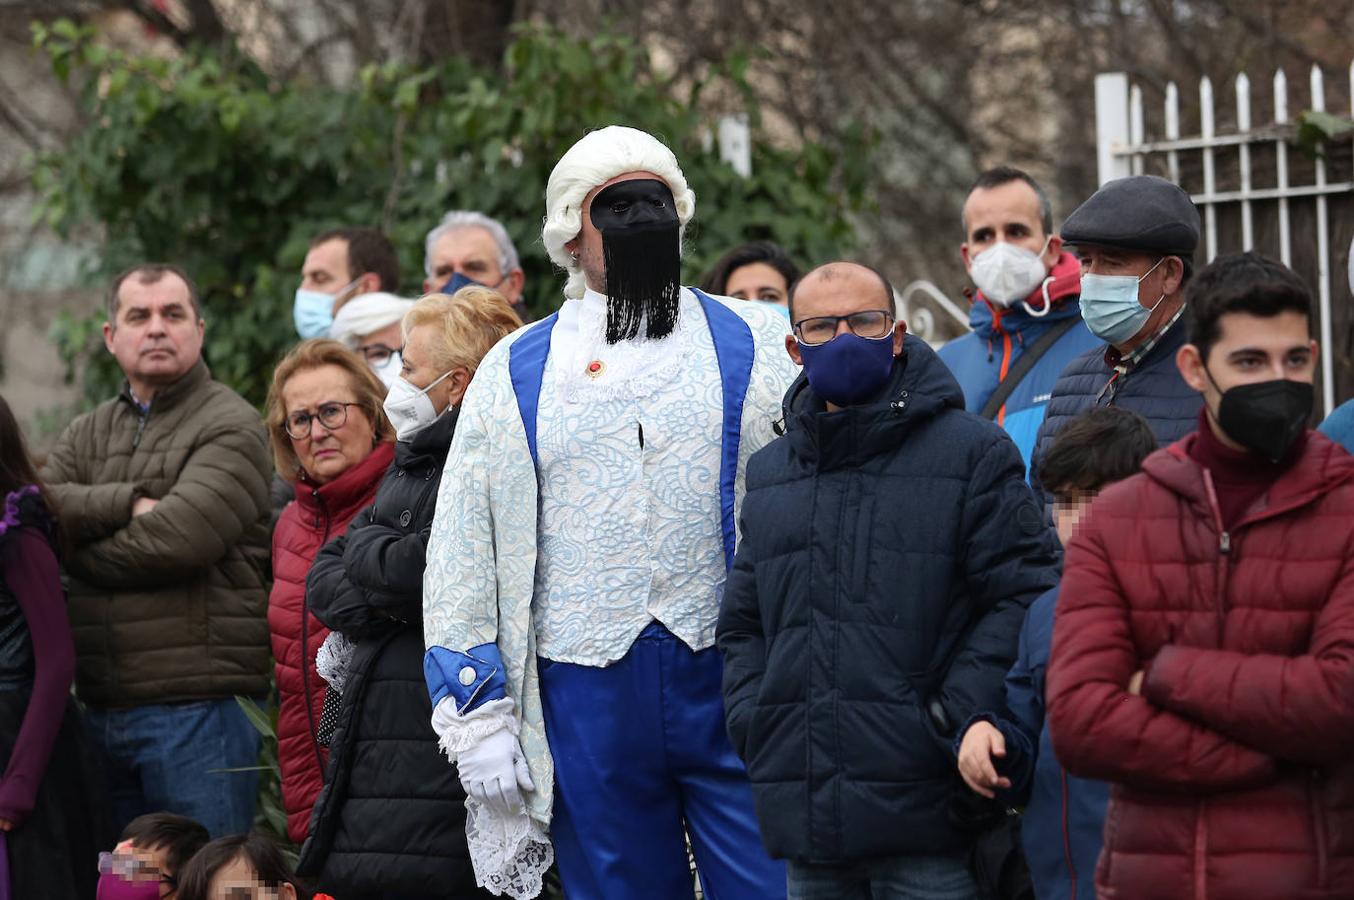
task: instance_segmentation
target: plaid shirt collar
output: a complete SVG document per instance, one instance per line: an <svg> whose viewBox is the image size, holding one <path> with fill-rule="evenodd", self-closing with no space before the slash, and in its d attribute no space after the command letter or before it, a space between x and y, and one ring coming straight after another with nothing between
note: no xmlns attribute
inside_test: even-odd
<svg viewBox="0 0 1354 900"><path fill-rule="evenodd" d="M1147 340L1127 354L1122 354L1111 345L1105 353L1105 360L1108 365L1121 375L1126 373L1135 366L1157 346L1161 339L1177 322L1183 315L1186 307L1182 304L1180 308Z"/></svg>

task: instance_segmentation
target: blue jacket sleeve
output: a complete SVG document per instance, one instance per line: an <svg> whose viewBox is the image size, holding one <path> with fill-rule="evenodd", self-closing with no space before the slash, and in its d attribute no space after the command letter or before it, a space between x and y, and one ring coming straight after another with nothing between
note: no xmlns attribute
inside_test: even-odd
<svg viewBox="0 0 1354 900"><path fill-rule="evenodd" d="M999 800L1008 806L1019 807L1029 802L1038 757L1039 739L1044 719L1043 687L1049 634L1041 634L1041 599L1031 609L1021 630L1018 657L1005 678L1006 708L1002 714L991 711L979 713L971 718L956 735L954 747L956 754L964 736L972 725L979 721L987 721L1001 732L1006 746L1006 757L994 761L997 772L1011 781L1012 786L1009 790L997 792ZM1038 646L1042 637L1044 647ZM1051 632L1051 621L1046 631Z"/></svg>
<svg viewBox="0 0 1354 900"><path fill-rule="evenodd" d="M1332 440L1338 443L1348 451L1354 453L1354 401L1348 401L1335 409L1319 426L1320 431Z"/></svg>

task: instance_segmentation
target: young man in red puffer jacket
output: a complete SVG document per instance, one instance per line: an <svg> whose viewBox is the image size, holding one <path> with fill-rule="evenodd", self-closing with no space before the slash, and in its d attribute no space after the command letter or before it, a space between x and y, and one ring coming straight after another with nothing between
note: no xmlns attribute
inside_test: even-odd
<svg viewBox="0 0 1354 900"><path fill-rule="evenodd" d="M1254 254L1221 258L1196 275L1188 296L1191 341L1176 356L1183 378L1205 398L1198 431L1145 460L1143 473L1100 493L1068 548L1047 682L1049 717L1055 751L1069 772L1114 783L1096 878L1099 897L1187 900L1284 900L1354 896L1354 457L1309 428L1317 348L1310 336L1311 294L1288 268Z"/></svg>

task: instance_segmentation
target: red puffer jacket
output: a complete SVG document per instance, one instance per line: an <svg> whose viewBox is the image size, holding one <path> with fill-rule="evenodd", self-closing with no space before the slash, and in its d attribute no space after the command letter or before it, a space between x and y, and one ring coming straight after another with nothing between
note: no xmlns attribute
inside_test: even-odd
<svg viewBox="0 0 1354 900"><path fill-rule="evenodd" d="M1224 531L1210 476L1188 456L1195 434L1147 458L1142 473L1101 493L1069 546L1047 680L1049 721L1056 755L1074 774L1114 782L1096 880L1100 897L1189 900L1289 900L1354 896L1354 457L1314 432L1299 458L1228 532ZM1126 686L1137 670L1146 670L1141 697L1127 694Z"/></svg>
<svg viewBox="0 0 1354 900"><path fill-rule="evenodd" d="M268 618L280 705L278 735L283 800L290 839L299 844L307 835L312 807L322 788L327 756L315 741L315 728L319 723L326 683L315 670L316 653L329 632L308 612L303 615L307 574L322 545L343 533L358 511L371 503L382 476L393 458L393 442L381 443L367 458L320 488L298 481L295 500L284 508L273 534L273 584L269 603Z"/></svg>

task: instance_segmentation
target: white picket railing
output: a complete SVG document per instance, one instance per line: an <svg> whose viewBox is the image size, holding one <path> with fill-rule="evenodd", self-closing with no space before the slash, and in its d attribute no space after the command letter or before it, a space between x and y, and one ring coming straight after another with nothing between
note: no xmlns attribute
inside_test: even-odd
<svg viewBox="0 0 1354 900"><path fill-rule="evenodd" d="M1327 205L1330 195L1354 191L1354 181L1329 182L1325 157L1315 159L1311 184L1294 184L1290 182L1289 150L1295 127L1289 113L1289 90L1284 70L1274 72L1272 118L1260 125L1253 123L1250 79L1243 73L1235 77L1236 125L1234 133L1216 133L1214 90L1209 77L1201 78L1198 92L1200 132L1196 137L1180 137L1180 92L1173 82L1167 86L1164 99L1162 139L1151 140L1146 133L1142 90L1123 73L1102 73L1095 80L1098 179L1101 184L1118 177L1144 173L1146 161L1163 159L1167 178L1181 183L1181 153L1199 153L1201 158L1202 190L1190 194L1203 213L1204 240L1207 262L1219 254L1218 214L1221 207L1240 204L1240 245L1224 250L1251 250L1255 241L1254 202L1276 200L1279 254L1284 264L1293 265L1289 202L1298 199L1314 201L1316 216L1316 274L1321 353L1321 396L1326 413L1335 407L1335 351L1332 332L1331 230ZM1218 189L1215 154L1233 147L1239 155L1239 186L1235 190ZM1257 188L1253 186L1252 149L1264 145L1273 146L1274 187ZM1325 77L1321 68L1313 65L1309 78L1309 99L1303 106L1319 112L1326 109ZM1354 62L1348 70L1352 116L1354 112Z"/></svg>

